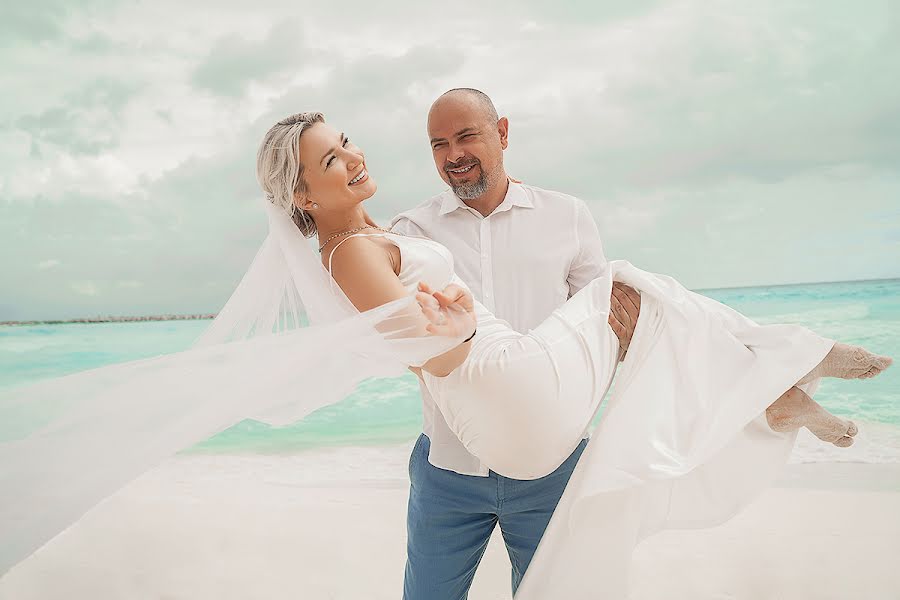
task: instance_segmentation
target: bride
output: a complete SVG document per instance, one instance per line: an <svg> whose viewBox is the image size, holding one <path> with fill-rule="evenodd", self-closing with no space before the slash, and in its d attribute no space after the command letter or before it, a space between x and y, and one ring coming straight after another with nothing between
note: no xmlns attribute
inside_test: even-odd
<svg viewBox="0 0 900 600"><path fill-rule="evenodd" d="M287 424L345 396L363 379L414 370L425 381L451 428L470 451L497 473L522 480L552 472L580 441L619 368L618 377L594 436L584 452L519 589L516 599L625 597L630 553L639 540L665 527L707 526L731 517L769 483L787 459L798 428L807 427L824 442L850 446L857 427L828 413L812 399L820 377L869 378L891 365L891 359L825 339L794 325L760 326L723 305L684 289L676 281L617 261L526 336L515 332L480 305L455 275L450 251L432 240L399 236L374 226L362 205L377 189L358 147L326 124L320 113L299 113L277 123L267 132L257 155L257 176L268 200L269 235L231 298L195 347L189 351L93 370L0 393L0 487L17 492L0 495L0 575L121 486L168 456L248 417ZM613 280L640 292L640 317L620 367L619 341L608 322ZM305 239L315 237L318 255Z"/></svg>

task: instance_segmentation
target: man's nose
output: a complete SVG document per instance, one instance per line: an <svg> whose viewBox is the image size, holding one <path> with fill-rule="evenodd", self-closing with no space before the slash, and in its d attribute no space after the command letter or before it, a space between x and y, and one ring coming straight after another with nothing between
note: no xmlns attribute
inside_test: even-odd
<svg viewBox="0 0 900 600"><path fill-rule="evenodd" d="M464 150L459 146L454 144L450 144L448 153L447 160L454 163L459 161L465 154Z"/></svg>

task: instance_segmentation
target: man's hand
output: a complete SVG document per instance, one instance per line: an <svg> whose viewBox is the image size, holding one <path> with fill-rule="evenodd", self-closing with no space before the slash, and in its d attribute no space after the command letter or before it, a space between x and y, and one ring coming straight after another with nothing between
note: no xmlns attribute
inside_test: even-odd
<svg viewBox="0 0 900 600"><path fill-rule="evenodd" d="M623 360L630 344L639 315L640 309L640 294L632 288L619 282L613 282L612 292L610 302L609 324L619 339L619 351L618 362Z"/></svg>

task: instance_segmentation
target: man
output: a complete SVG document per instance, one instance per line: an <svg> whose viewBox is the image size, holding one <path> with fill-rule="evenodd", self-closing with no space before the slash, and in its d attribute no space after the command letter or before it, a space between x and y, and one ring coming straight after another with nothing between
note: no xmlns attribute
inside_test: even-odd
<svg viewBox="0 0 900 600"><path fill-rule="evenodd" d="M449 190L396 217L391 226L396 233L429 237L447 246L454 255L456 271L479 301L519 332L528 332L607 267L597 228L585 204L576 198L510 181L503 164L503 152L508 146L508 119L499 117L490 98L478 90L463 88L448 91L434 102L428 116L428 131L435 164ZM533 481L512 480L491 472L461 445L422 384L424 427L410 458L410 495L408 509L408 554L404 585L404 600L464 600L495 525L500 526L512 567L512 591L516 591L587 440L553 473ZM620 359L629 344L639 310L639 296L632 290L616 286L610 323L620 340Z"/></svg>

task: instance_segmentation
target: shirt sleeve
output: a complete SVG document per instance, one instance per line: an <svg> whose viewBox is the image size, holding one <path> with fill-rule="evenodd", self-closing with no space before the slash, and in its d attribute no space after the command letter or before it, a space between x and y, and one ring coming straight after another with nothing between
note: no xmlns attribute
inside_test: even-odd
<svg viewBox="0 0 900 600"><path fill-rule="evenodd" d="M586 204L581 199L576 199L576 219L575 232L577 243L576 254L570 266L567 280L570 298L591 281L605 273L608 267L608 262L605 255L597 226Z"/></svg>
<svg viewBox="0 0 900 600"><path fill-rule="evenodd" d="M403 235L418 237L428 237L420 226L416 223L406 214L400 214L393 218L390 225L390 230L395 233Z"/></svg>

